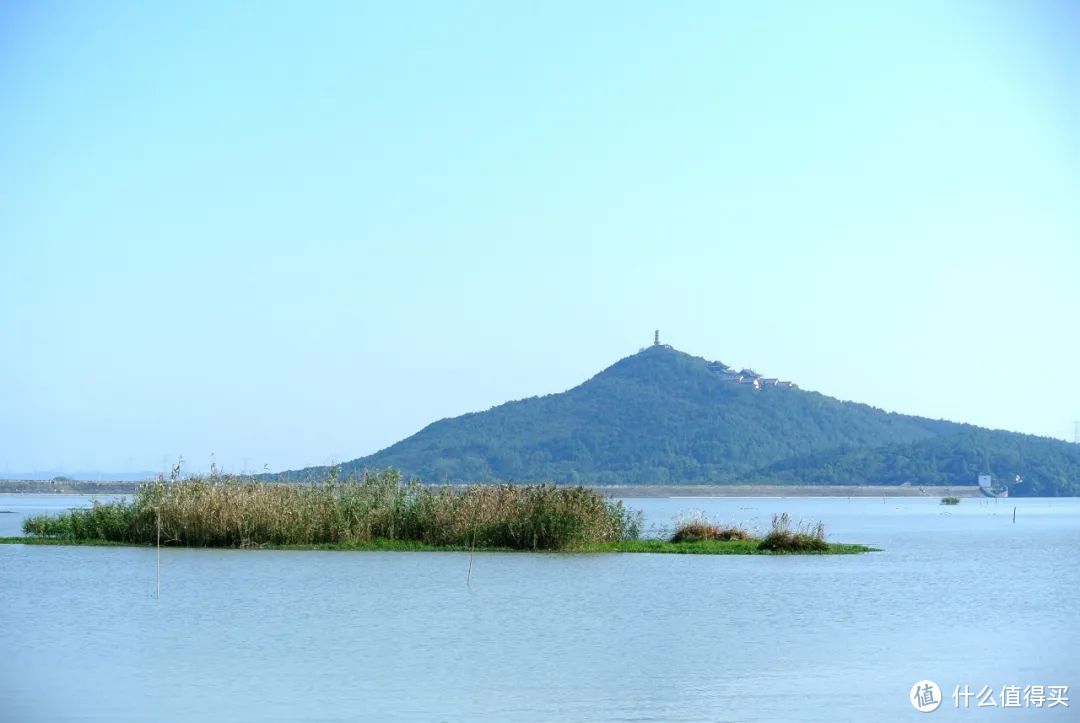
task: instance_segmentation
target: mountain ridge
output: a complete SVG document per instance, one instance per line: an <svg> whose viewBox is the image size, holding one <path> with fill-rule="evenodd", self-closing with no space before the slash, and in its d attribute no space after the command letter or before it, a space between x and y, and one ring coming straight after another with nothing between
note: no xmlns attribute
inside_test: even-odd
<svg viewBox="0 0 1080 723"><path fill-rule="evenodd" d="M974 484L978 474L988 472L1013 483L1017 494L1080 494L1080 446L1052 439L891 412L764 380L748 370L738 372L658 343L620 360L568 391L507 402L489 409L435 421L410 436L375 453L338 465L341 475L355 475L365 469L393 467L427 482L542 481L601 484L665 483L896 484ZM311 467L282 473L280 478L297 481L325 476L328 467Z"/></svg>

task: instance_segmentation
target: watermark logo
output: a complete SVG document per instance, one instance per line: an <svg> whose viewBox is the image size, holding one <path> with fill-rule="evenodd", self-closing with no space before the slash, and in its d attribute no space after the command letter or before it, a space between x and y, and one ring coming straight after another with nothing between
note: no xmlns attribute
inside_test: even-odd
<svg viewBox="0 0 1080 723"><path fill-rule="evenodd" d="M921 680L913 685L909 695L909 699L916 710L926 713L932 712L938 709L942 701L942 695L940 687L934 682L929 680Z"/></svg>
<svg viewBox="0 0 1080 723"><path fill-rule="evenodd" d="M1068 685L1005 685L1000 687L995 696L995 689L989 685L983 685L977 690L965 683L963 686L957 685L952 693L953 707L957 709L984 708L1043 708L1048 709L1059 708L1066 709L1070 707ZM937 710L943 701L941 688L934 682L929 680L920 680L912 686L908 699L916 710L927 713Z"/></svg>

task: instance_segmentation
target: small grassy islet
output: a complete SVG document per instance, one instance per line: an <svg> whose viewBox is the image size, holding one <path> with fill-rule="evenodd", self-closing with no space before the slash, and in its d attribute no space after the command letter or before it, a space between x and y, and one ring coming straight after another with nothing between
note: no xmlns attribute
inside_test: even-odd
<svg viewBox="0 0 1080 723"><path fill-rule="evenodd" d="M462 488L436 487L404 482L398 472L389 470L342 482L332 475L324 482L296 485L272 484L217 475L143 484L131 499L102 503L56 515L26 518L22 528L28 537L0 538L5 544L114 545L319 550L517 551L598 553L619 552L712 554L847 554L874 550L868 546L826 543L822 525L792 529L787 514L774 516L772 530L760 540L740 528L721 528L699 518L681 523L670 539L640 539L641 514L628 511L622 503L583 487L561 487L553 485L473 485Z"/></svg>

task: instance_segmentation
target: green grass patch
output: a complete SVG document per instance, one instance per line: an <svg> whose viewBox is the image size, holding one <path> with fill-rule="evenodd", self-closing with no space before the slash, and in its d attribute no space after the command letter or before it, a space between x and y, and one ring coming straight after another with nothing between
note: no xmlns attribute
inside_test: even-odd
<svg viewBox="0 0 1080 723"><path fill-rule="evenodd" d="M587 553L594 554L605 553L692 554L727 555L826 554L851 554L881 551L875 548L854 544L830 543L825 550L810 552L779 552L760 549L759 539L723 541L707 540L695 542L676 543L659 539L641 539L610 543L601 543L555 552L564 554ZM524 552L519 549L499 547L434 546L415 541L378 539L365 542L325 544L289 545L265 545L246 549L320 551L364 551L489 553L494 552ZM91 539L24 537L2 537L0 544L72 546L153 547L144 543L128 543Z"/></svg>
<svg viewBox="0 0 1080 723"><path fill-rule="evenodd" d="M940 504L943 505L950 505L948 506L957 505L960 503L960 498L953 496L948 496L941 499Z"/></svg>
<svg viewBox="0 0 1080 723"><path fill-rule="evenodd" d="M0 544L18 544L47 546L51 545L68 546L101 546L124 547L145 547L149 545L142 544L119 542L97 539L52 538L46 537L22 536L24 537L0 537Z"/></svg>
<svg viewBox="0 0 1080 723"><path fill-rule="evenodd" d="M761 547L761 541L756 539L734 540L706 540L677 543L664 540L645 539L641 540L626 541L598 547L597 552L677 554L748 555L806 554L851 554L881 551L875 548L856 544L828 543L824 549L790 551L765 549Z"/></svg>

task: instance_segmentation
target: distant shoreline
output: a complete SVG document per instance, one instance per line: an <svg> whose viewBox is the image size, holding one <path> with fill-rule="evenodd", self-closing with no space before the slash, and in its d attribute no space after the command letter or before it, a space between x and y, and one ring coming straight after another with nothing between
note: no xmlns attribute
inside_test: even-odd
<svg viewBox="0 0 1080 723"><path fill-rule="evenodd" d="M978 486L922 486L882 485L763 485L634 485L588 486L600 492L616 497L671 498L761 497L766 498L816 497L934 497L952 496L959 497L981 497Z"/></svg>
<svg viewBox="0 0 1080 723"><path fill-rule="evenodd" d="M678 498L760 497L771 498L812 497L980 497L978 486L853 485L678 485L641 484L637 485L584 485L611 497ZM76 494L85 495L108 494L133 494L141 482L54 481L46 480L0 480L0 494Z"/></svg>
<svg viewBox="0 0 1080 723"><path fill-rule="evenodd" d="M49 480L0 480L0 494L73 494L84 495L107 494L130 494L135 492L137 488L143 482L75 481L54 482Z"/></svg>

